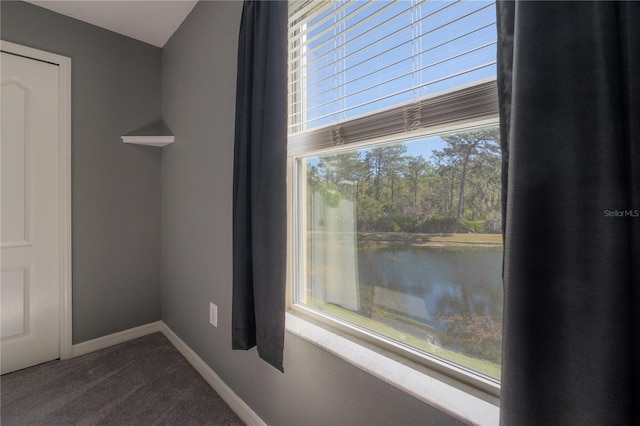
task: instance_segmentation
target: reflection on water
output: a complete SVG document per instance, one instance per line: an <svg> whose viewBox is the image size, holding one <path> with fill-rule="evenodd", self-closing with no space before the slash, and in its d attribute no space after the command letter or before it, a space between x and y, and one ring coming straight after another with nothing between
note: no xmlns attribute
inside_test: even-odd
<svg viewBox="0 0 640 426"><path fill-rule="evenodd" d="M361 249L358 254L359 286L373 288L373 303L391 310L404 313L410 318L440 329L446 325L442 319L453 315L470 316L489 316L497 321L501 321L503 292L501 275L502 255L502 247L388 247L373 249Z"/></svg>
<svg viewBox="0 0 640 426"><path fill-rule="evenodd" d="M502 263L502 246L412 246L358 247L353 240L335 240L328 244L315 234L314 244L310 244L313 268L308 271L308 293L313 300L348 310L369 322L365 329L380 323L396 332L382 331L387 336L397 340L398 336L411 336L415 339L411 345L433 353L438 350L429 348L444 348L476 360L487 361L498 367L484 371L497 379L501 357L503 292L501 275ZM468 359L455 362L467 363L469 367L478 371L484 367Z"/></svg>

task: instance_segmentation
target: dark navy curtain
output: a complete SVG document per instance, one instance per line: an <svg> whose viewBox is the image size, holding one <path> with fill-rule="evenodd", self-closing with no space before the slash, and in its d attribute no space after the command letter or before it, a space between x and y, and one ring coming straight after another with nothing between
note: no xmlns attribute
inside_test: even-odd
<svg viewBox="0 0 640 426"><path fill-rule="evenodd" d="M246 350L256 346L259 356L283 372L286 247L286 163L287 137L287 33L288 5L286 1L246 1L244 5L239 36L234 161L233 226L233 295L232 318L232 348Z"/></svg>
<svg viewBox="0 0 640 426"><path fill-rule="evenodd" d="M640 425L640 2L561 2L497 2L498 32L498 77L504 168L505 255L504 262L505 304L501 415L502 425Z"/></svg>

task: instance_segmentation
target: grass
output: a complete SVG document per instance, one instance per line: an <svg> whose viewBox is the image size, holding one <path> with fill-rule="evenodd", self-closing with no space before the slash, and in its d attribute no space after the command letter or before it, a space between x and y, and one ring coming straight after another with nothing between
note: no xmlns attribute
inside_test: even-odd
<svg viewBox="0 0 640 426"><path fill-rule="evenodd" d="M394 246L503 246L502 234L459 233L444 234L409 233L402 232L358 232L358 240L360 244L370 244Z"/></svg>
<svg viewBox="0 0 640 426"><path fill-rule="evenodd" d="M501 374L501 366L486 360L479 359L435 345L425 340L404 332L400 331L381 322L375 321L353 312L335 305L325 303L315 300L310 300L307 304L327 314L332 315L348 322L410 346L424 352L438 356L452 362L496 379L499 379Z"/></svg>

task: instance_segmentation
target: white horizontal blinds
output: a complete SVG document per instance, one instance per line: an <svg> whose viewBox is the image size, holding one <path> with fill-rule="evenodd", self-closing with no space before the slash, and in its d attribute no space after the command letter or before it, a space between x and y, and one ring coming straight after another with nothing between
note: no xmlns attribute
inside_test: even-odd
<svg viewBox="0 0 640 426"><path fill-rule="evenodd" d="M452 93L444 97L435 95L463 86L469 91L472 84L495 77L495 54L496 48L495 5L488 1L435 1L413 0L391 1L340 1L290 1L290 103L289 134L294 135L329 126L335 127L324 130L340 142L351 143L348 128L351 119L369 114L385 110L385 132L398 131L398 124L413 130L434 121L425 117L437 113L424 108L435 108L433 99L453 99ZM455 105L472 100L467 96L458 96ZM436 111L446 123L447 111ZM415 103L413 111L407 104L411 102ZM494 90L490 85L485 90Z"/></svg>

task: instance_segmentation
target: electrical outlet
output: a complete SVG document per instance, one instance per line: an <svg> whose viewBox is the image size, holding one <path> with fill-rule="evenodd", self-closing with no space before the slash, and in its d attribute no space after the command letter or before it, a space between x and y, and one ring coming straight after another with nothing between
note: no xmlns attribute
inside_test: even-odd
<svg viewBox="0 0 640 426"><path fill-rule="evenodd" d="M210 303L210 323L215 327L217 327L217 316L218 310L217 305Z"/></svg>

